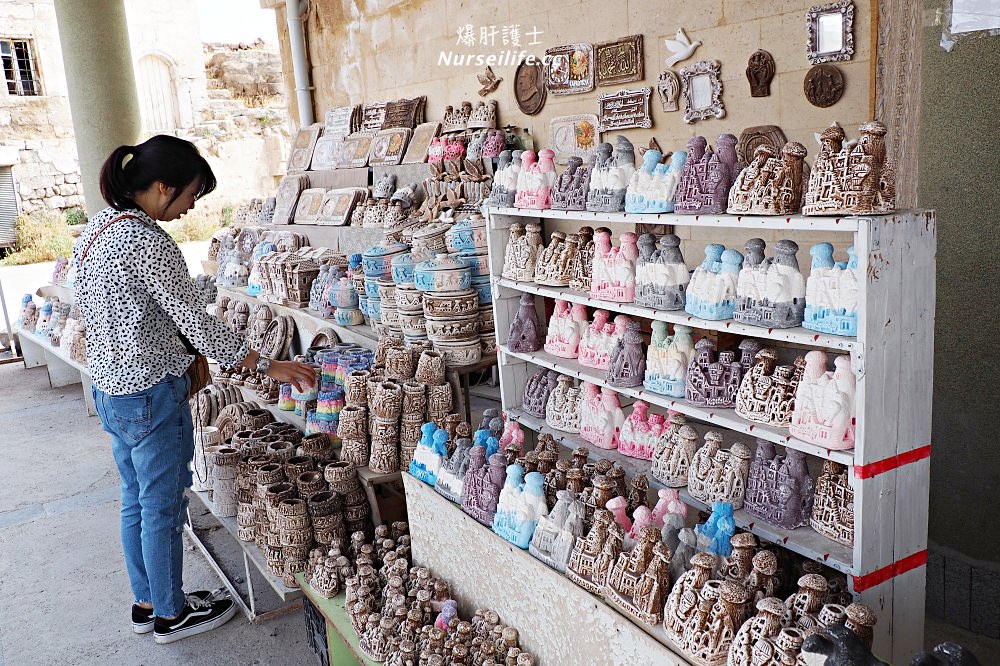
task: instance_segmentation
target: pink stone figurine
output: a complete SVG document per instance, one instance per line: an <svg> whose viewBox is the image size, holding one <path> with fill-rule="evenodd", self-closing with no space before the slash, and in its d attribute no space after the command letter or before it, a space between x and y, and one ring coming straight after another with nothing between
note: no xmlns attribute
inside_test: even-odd
<svg viewBox="0 0 1000 666"><path fill-rule="evenodd" d="M582 304L573 304L571 309L569 302L557 299L555 303L555 310L548 324L548 329L544 348L546 352L564 358L577 359L580 341L587 327L587 318L586 307Z"/></svg>
<svg viewBox="0 0 1000 666"><path fill-rule="evenodd" d="M536 154L530 150L524 151L521 156L522 163L517 185L517 193L514 206L519 208L542 209L547 209L551 207L550 192L556 181L556 175L554 165L554 151L547 149L542 149L537 155L539 161L535 162Z"/></svg>
<svg viewBox="0 0 1000 666"><path fill-rule="evenodd" d="M658 500L652 511L655 526L662 528L667 514L678 514L683 518L687 518L688 506L681 501L678 489L670 488L663 488L658 491Z"/></svg>
<svg viewBox="0 0 1000 666"><path fill-rule="evenodd" d="M595 298L616 302L632 303L635 296L636 270L636 261L639 255L636 233L628 232L621 234L619 247L615 248L611 246L610 233L604 230L597 230L594 237L595 249L592 271L590 295Z"/></svg>

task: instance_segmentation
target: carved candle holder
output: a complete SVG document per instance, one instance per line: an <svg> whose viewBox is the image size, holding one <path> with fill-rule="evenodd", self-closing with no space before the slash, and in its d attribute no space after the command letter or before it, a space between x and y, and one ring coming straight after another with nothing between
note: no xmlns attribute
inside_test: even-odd
<svg viewBox="0 0 1000 666"><path fill-rule="evenodd" d="M606 310L595 310L593 321L589 324L581 339L578 358L581 365L598 369L605 370L610 366L612 354L619 341L624 338L627 326L630 321L629 317L625 315L617 315L613 322L608 322L609 314Z"/></svg>
<svg viewBox="0 0 1000 666"><path fill-rule="evenodd" d="M722 437L718 432L710 431L705 435L704 445L698 449L691 461L688 473L688 490L694 498L707 504L722 502L731 504L734 510L742 508L746 492L747 480L750 464L750 449L744 444L738 441L728 450L721 448Z"/></svg>
<svg viewBox="0 0 1000 666"><path fill-rule="evenodd" d="M569 302L557 299L554 312L549 320L544 349L548 353L564 358L577 358L579 351L579 345L583 334L587 327L587 313L585 304L574 303L571 307Z"/></svg>
<svg viewBox="0 0 1000 666"><path fill-rule="evenodd" d="M666 162L660 150L650 149L643 154L643 164L631 177L625 197L625 213L668 213L674 211L674 199L687 155L686 151L675 151Z"/></svg>
<svg viewBox="0 0 1000 666"><path fill-rule="evenodd" d="M806 362L803 356L797 357L793 365L777 365L777 352L770 348L764 348L757 352L755 365L743 378L736 398L735 407L736 413L747 420L787 428L791 422L797 388L803 374Z"/></svg>
<svg viewBox="0 0 1000 666"><path fill-rule="evenodd" d="M629 321L625 334L617 343L612 353L605 380L612 386L617 387L634 388L642 385L646 368L646 357L638 322Z"/></svg>
<svg viewBox="0 0 1000 666"><path fill-rule="evenodd" d="M804 215L878 215L895 211L895 166L888 160L885 136L888 130L880 121L869 121L859 127L859 139L853 143L845 142L846 134L836 123L820 134L820 149L811 171L803 209Z"/></svg>
<svg viewBox="0 0 1000 666"><path fill-rule="evenodd" d="M632 302L635 296L636 276L636 261L639 255L637 244L637 236L631 232L623 233L620 238L620 246L613 248L611 244L610 233L604 230L598 230L595 234L594 257L592 266L590 295L595 298L616 302Z"/></svg>
<svg viewBox="0 0 1000 666"><path fill-rule="evenodd" d="M806 286L806 304L802 326L809 329L828 334L850 336L857 336L857 316L859 287L858 270L858 261L853 245L847 249L849 260L845 262L833 262L833 246L828 243L820 243L809 249L812 259L810 273Z"/></svg>
<svg viewBox="0 0 1000 666"><path fill-rule="evenodd" d="M683 165L675 199L674 213L683 214L720 214L726 212L730 190L742 168L736 149L738 141L733 134L722 134L717 137L717 153L708 147L706 139L701 135L688 140L687 158Z"/></svg>
<svg viewBox="0 0 1000 666"><path fill-rule="evenodd" d="M853 489L850 485L847 468L832 461L824 461L822 473L817 480L810 525L816 531L838 542L853 547L854 537L854 524Z"/></svg>
<svg viewBox="0 0 1000 666"><path fill-rule="evenodd" d="M514 352L527 353L537 351L542 348L542 340L541 327L536 308L534 295L525 293L521 296L519 308L511 324L510 331L507 343L510 350Z"/></svg>

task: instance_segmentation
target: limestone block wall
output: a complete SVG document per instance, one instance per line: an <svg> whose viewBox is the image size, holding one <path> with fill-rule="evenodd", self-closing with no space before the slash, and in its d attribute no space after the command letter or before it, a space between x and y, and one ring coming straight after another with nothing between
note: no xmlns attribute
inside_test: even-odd
<svg viewBox="0 0 1000 666"><path fill-rule="evenodd" d="M58 209L82 206L83 200L60 44L52 0L0 0L0 37L32 39L37 71L43 94L39 96L14 96L7 93L6 87L0 87L0 144L0 153L8 156L0 166L11 166L17 186L22 209L27 212L45 208Z"/></svg>

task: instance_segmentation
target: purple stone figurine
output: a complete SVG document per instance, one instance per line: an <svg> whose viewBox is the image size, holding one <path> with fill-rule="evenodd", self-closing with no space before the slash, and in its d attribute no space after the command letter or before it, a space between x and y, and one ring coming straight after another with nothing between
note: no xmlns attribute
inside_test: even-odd
<svg viewBox="0 0 1000 666"><path fill-rule="evenodd" d="M493 522L499 499L506 477L506 460L502 454L496 452L486 463L486 448L477 445L472 448L470 455L470 466L463 483L462 507L465 512L482 524L491 527Z"/></svg>
<svg viewBox="0 0 1000 666"><path fill-rule="evenodd" d="M733 134L722 134L717 137L717 152L713 152L702 135L688 140L688 158L682 169L675 200L675 213L684 214L718 214L727 212L729 192L742 168L736 151L737 139Z"/></svg>
<svg viewBox="0 0 1000 666"><path fill-rule="evenodd" d="M529 378L524 393L522 403L522 410L529 415L539 418L545 418L545 411L549 395L557 385L559 374L554 371L541 368Z"/></svg>
<svg viewBox="0 0 1000 666"><path fill-rule="evenodd" d="M642 385L645 376L646 356L642 343L642 338L639 332L639 322L629 321L624 337L617 344L612 353L611 360L607 373L606 380L613 387L637 387Z"/></svg>
<svg viewBox="0 0 1000 666"><path fill-rule="evenodd" d="M815 485L807 469L805 454L793 449L787 449L784 457L776 455L774 443L757 438L756 454L749 470L744 508L749 514L788 530L808 525L812 509Z"/></svg>
<svg viewBox="0 0 1000 666"><path fill-rule="evenodd" d="M533 294L522 294L520 302L520 306L511 324L508 342L508 346L511 351L524 353L537 351L542 348L543 339Z"/></svg>

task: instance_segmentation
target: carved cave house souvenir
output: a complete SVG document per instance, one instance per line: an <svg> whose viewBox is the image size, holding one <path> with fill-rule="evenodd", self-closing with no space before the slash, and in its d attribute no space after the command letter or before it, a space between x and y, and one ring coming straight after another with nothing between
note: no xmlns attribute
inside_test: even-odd
<svg viewBox="0 0 1000 666"><path fill-rule="evenodd" d="M887 127L879 121L869 121L859 126L859 138L853 143L845 141L846 135L841 127L835 124L823 131L818 137L821 145L810 176L803 209L804 215L857 215L886 214L895 211L895 166L888 160L886 140Z"/></svg>
<svg viewBox="0 0 1000 666"><path fill-rule="evenodd" d="M805 309L806 284L798 266L796 255L799 245L788 239L778 240L775 257L764 258L765 242L756 237L746 243L743 267L740 271L736 289L737 302L733 317L735 321L768 328L787 328L801 325Z"/></svg>
<svg viewBox="0 0 1000 666"><path fill-rule="evenodd" d="M675 196L674 211L680 214L718 214L726 212L730 190L743 167L736 150L737 138L731 134L720 134L716 140L716 148L714 152L703 135L688 139L687 148L687 158L681 170L681 175Z"/></svg>

